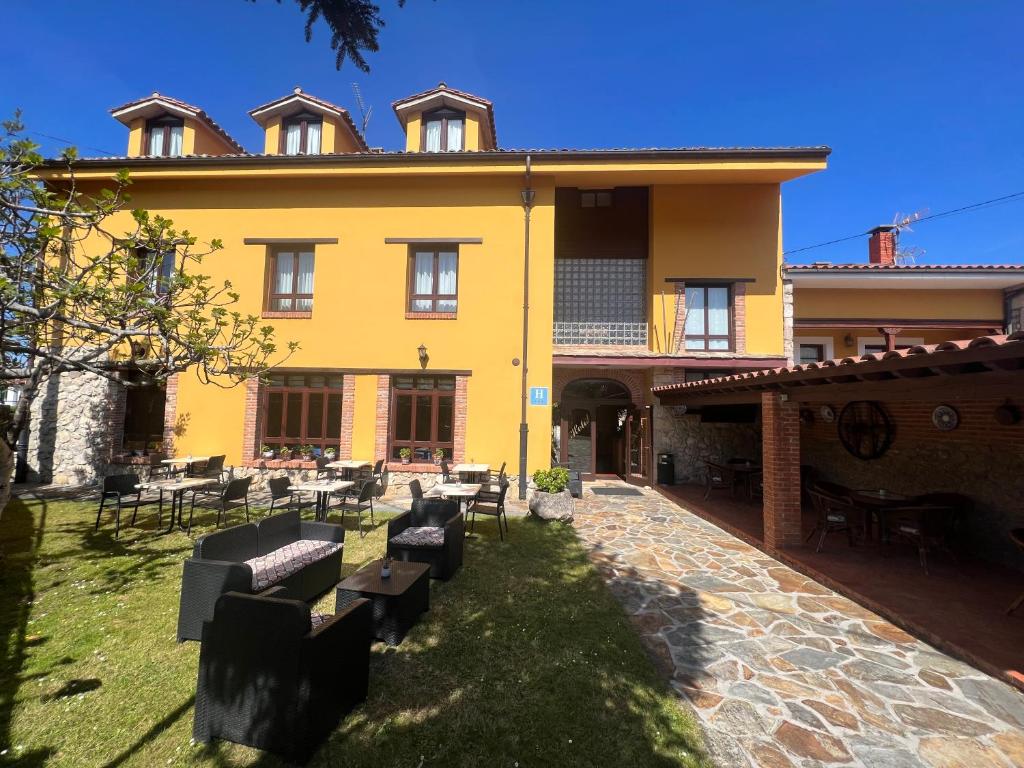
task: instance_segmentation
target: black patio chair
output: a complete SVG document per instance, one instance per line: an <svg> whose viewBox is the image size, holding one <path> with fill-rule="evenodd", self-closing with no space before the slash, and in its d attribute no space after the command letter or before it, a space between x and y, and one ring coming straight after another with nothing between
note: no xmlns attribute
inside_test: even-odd
<svg viewBox="0 0 1024 768"><path fill-rule="evenodd" d="M886 529L883 533L883 539L903 541L917 548L920 564L926 576L929 575L928 564L928 552L943 549L955 558L950 547L950 532L956 511L954 507L935 503L920 506L916 498L911 504L889 507L885 512Z"/></svg>
<svg viewBox="0 0 1024 768"><path fill-rule="evenodd" d="M504 536L508 531L508 524L505 509L505 499L509 486L508 478L502 478L499 484L499 489L493 502L483 498L482 494L478 495L476 501L471 508L472 516L470 524L470 532L475 531L475 518L477 514L497 517L500 539L504 541ZM504 533L502 529L502 522L504 518Z"/></svg>
<svg viewBox="0 0 1024 768"><path fill-rule="evenodd" d="M442 459L439 464L440 469L441 473L441 482L446 483L450 482L450 469L448 464L446 460Z"/></svg>
<svg viewBox="0 0 1024 768"><path fill-rule="evenodd" d="M196 742L205 743L220 739L278 753L293 763L306 763L347 713L365 699L368 691L372 614L370 602L360 598L333 615L312 613L308 604L288 598L286 589L275 588L258 595L228 592L217 599L212 621L204 623L198 668L193 735Z"/></svg>
<svg viewBox="0 0 1024 768"><path fill-rule="evenodd" d="M170 479L175 475L180 473L183 469L177 469L172 465L163 463L163 460L167 457L165 453L159 452L153 452L148 455L148 462L147 480L151 481L155 480Z"/></svg>
<svg viewBox="0 0 1024 768"><path fill-rule="evenodd" d="M205 495L198 492L193 492L187 531L190 534L194 510L197 505L201 508L216 509L218 513L216 527L220 527L223 517L229 510L244 507L247 522L249 522L249 512L248 493L253 477L249 476L229 481L218 495L214 496Z"/></svg>
<svg viewBox="0 0 1024 768"><path fill-rule="evenodd" d="M425 498L420 481L418 479L414 479L409 482L409 489L413 500Z"/></svg>
<svg viewBox="0 0 1024 768"><path fill-rule="evenodd" d="M834 532L847 532L849 546L854 545L854 533L856 529L864 530L865 511L854 505L847 494L829 492L829 487L843 488L830 483L820 483L808 490L817 516L816 525L806 537L805 543L820 531L820 536L815 551L820 552L828 534Z"/></svg>
<svg viewBox="0 0 1024 768"><path fill-rule="evenodd" d="M197 471L192 476L202 478L215 479L219 483L223 483L224 467L226 456L224 455L211 456L203 468Z"/></svg>
<svg viewBox="0 0 1024 768"><path fill-rule="evenodd" d="M342 516L342 526L344 526L345 516L348 511L355 511L357 518L357 527L360 537L364 537L366 535L362 528L361 522L363 510L368 508L370 513L371 527L371 531L375 524L374 517L373 502L376 486L375 480L366 480L362 484L354 505L354 510L352 505L347 502L347 495L343 496L341 502L336 508L341 510Z"/></svg>
<svg viewBox="0 0 1024 768"><path fill-rule="evenodd" d="M327 467L327 464L331 463L333 459L323 456L319 456L315 458L316 472L315 479L319 480L324 479L333 479L335 476L335 470Z"/></svg>
<svg viewBox="0 0 1024 768"><path fill-rule="evenodd" d="M301 493L293 492L289 490L292 481L288 476L272 478L267 481L267 487L271 497L271 504L268 514L289 509L302 510L311 506L312 502L303 499Z"/></svg>
<svg viewBox="0 0 1024 768"><path fill-rule="evenodd" d="M703 499L707 500L713 490L729 490L735 492L735 474L728 466L709 461L705 461L705 483L706 489Z"/></svg>
<svg viewBox="0 0 1024 768"><path fill-rule="evenodd" d="M113 475L104 477L95 528L98 531L104 509L108 501L116 502L115 521L115 538L119 537L122 507L130 505L134 508L130 525L135 525L139 505L159 503L157 523L158 527L162 516L162 491L159 497L143 498L141 489L135 487L141 482L138 474L132 474Z"/></svg>
<svg viewBox="0 0 1024 768"><path fill-rule="evenodd" d="M381 498L384 494L386 490L388 481L388 472L383 459L378 459L375 463L369 478L376 483L375 494L376 498Z"/></svg>

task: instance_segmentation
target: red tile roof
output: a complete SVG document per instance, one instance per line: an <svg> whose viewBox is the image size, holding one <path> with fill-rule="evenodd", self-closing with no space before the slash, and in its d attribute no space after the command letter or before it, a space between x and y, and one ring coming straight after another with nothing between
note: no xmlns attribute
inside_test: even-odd
<svg viewBox="0 0 1024 768"><path fill-rule="evenodd" d="M109 110L111 115L152 100L160 100L191 112L234 149L241 154L245 152L244 147L231 136L207 113L199 107L165 95L154 92L149 96L120 105Z"/></svg>
<svg viewBox="0 0 1024 768"><path fill-rule="evenodd" d="M672 384L652 388L653 393L680 392L699 392L716 389L731 383L784 383L789 375L802 372L819 371L833 372L837 369L854 374L852 367L889 360L914 358L945 352L954 352L987 347L1001 347L1020 344L1022 355L1024 355L1024 330L1008 335L996 335L982 336L971 339L950 341L931 345L916 345L907 349L860 355L769 369L759 370L691 382Z"/></svg>
<svg viewBox="0 0 1024 768"><path fill-rule="evenodd" d="M1024 271L1024 264L1002 264L998 265L966 264L920 264L906 265L900 264L844 263L839 264L827 263L785 264L785 270L795 272L852 271L893 272L946 271L993 270Z"/></svg>
<svg viewBox="0 0 1024 768"><path fill-rule="evenodd" d="M447 93L461 98L479 103L487 114L491 136L497 148L498 143L493 111L493 102L470 93L449 87L446 83L442 82L435 87L392 102L393 109L400 119L399 111L408 103L440 93ZM406 124L402 120L403 127Z"/></svg>

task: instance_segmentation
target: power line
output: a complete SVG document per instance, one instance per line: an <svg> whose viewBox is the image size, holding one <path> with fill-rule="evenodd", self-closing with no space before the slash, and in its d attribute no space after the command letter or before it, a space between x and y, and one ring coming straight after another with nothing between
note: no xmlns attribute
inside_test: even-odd
<svg viewBox="0 0 1024 768"><path fill-rule="evenodd" d="M25 132L38 136L55 141L61 142L69 146L74 146L76 142L63 138L54 136L37 131L32 130L28 130ZM108 150L96 147L82 144L81 147L99 152L105 155L111 156L116 154Z"/></svg>
<svg viewBox="0 0 1024 768"><path fill-rule="evenodd" d="M1024 191L1007 195L922 217L916 220L914 224L960 214L985 207L990 207L1024 197ZM783 251L785 255L811 250L863 237L868 232L864 232L837 239L791 250Z"/></svg>

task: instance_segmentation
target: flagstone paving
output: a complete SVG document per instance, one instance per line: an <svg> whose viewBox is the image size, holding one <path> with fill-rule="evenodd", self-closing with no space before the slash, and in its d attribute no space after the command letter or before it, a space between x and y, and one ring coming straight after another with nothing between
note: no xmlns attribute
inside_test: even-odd
<svg viewBox="0 0 1024 768"><path fill-rule="evenodd" d="M643 497L595 496L587 490L576 506L576 528L591 550L591 555L679 695L690 704L704 728L709 750L718 765L776 768L845 765L879 768L1024 767L1024 694L923 643L892 624L742 542L653 491L645 490Z"/></svg>

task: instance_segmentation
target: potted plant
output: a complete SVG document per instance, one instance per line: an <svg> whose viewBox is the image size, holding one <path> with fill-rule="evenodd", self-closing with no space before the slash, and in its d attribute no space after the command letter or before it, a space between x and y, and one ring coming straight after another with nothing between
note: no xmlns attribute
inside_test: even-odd
<svg viewBox="0 0 1024 768"><path fill-rule="evenodd" d="M289 446L282 446L278 452L278 457L282 460L289 460L292 455L292 448Z"/></svg>
<svg viewBox="0 0 1024 768"><path fill-rule="evenodd" d="M557 520L563 522L571 522L573 518L573 499L571 494L567 489L569 481L569 473L567 469L561 468L553 468L546 470L539 470L533 474L533 491L528 502L528 506L530 513L543 520Z"/></svg>
<svg viewBox="0 0 1024 768"><path fill-rule="evenodd" d="M436 448L433 452L433 457L435 465L440 465L441 461L445 458L444 450L441 448Z"/></svg>
<svg viewBox="0 0 1024 768"><path fill-rule="evenodd" d="M406 447L400 448L399 454L402 464L409 464L411 460L412 452L411 448Z"/></svg>
<svg viewBox="0 0 1024 768"><path fill-rule="evenodd" d="M275 452L274 447L267 445L262 445L260 450L262 458L266 460L270 460L274 458Z"/></svg>
<svg viewBox="0 0 1024 768"><path fill-rule="evenodd" d="M337 453L336 449L332 447L327 447L323 453L324 457L330 461L334 461L336 457Z"/></svg>
<svg viewBox="0 0 1024 768"><path fill-rule="evenodd" d="M314 455L315 450L314 446L308 444L299 446L298 451L301 458L308 461L312 459Z"/></svg>

